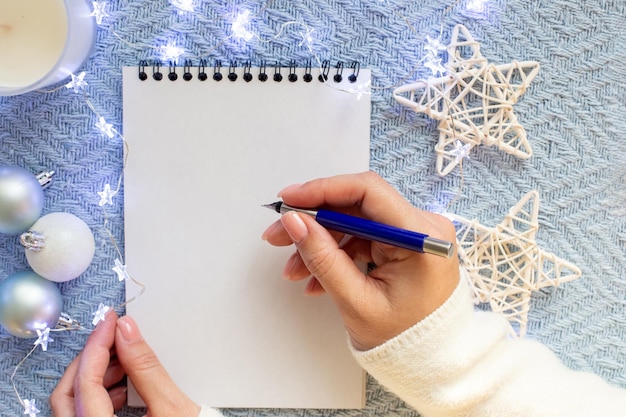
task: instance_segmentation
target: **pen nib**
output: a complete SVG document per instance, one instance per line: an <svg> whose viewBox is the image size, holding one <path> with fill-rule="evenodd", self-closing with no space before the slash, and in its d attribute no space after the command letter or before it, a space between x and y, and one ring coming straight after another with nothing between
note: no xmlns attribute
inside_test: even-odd
<svg viewBox="0 0 626 417"><path fill-rule="evenodd" d="M262 205L262 207L267 208L274 211L278 213L280 213L280 208L282 204L282 201L278 201L270 204L266 204Z"/></svg>

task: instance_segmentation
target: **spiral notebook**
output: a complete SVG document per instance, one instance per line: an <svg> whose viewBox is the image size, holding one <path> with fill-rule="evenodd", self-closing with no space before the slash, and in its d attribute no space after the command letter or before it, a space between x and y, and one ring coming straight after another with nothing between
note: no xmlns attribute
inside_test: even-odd
<svg viewBox="0 0 626 417"><path fill-rule="evenodd" d="M353 65L326 65L320 69L271 66L208 66L160 67L143 63L138 67L123 68L124 134L128 149L124 180L125 218L125 262L129 273L147 287L144 295L127 305L127 312L137 320L143 333L177 384L197 402L216 407L257 408L359 408L363 406L365 376L348 351L345 329L330 296L312 297L304 296L304 282L288 282L281 277L282 268L294 248L276 248L261 240L262 231L280 217L260 205L275 201L277 192L287 185L321 177L369 169L370 97L362 92L370 79L370 72ZM127 300L136 296L138 287L129 280L126 287ZM142 405L132 387L129 392L129 405ZM329 81L319 82L320 71Z"/></svg>

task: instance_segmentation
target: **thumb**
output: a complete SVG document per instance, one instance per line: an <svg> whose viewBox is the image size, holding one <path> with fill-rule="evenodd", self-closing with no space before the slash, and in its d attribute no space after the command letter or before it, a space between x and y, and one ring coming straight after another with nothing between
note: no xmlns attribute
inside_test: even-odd
<svg viewBox="0 0 626 417"><path fill-rule="evenodd" d="M201 409L183 393L176 385L158 359L156 355L143 338L135 321L129 315L118 319L115 339L116 353L121 365L132 382L139 395L143 400L148 408L150 417L171 416L185 416L196 417Z"/></svg>
<svg viewBox="0 0 626 417"><path fill-rule="evenodd" d="M322 286L326 292L330 294L338 305L343 315L351 316L355 309L357 314L360 309L358 303L359 299L363 301L363 292L369 284L368 280L347 253L340 249L338 244L328 231L316 222L312 217L298 213L293 210L284 214L281 218L283 226L294 243L306 267Z"/></svg>

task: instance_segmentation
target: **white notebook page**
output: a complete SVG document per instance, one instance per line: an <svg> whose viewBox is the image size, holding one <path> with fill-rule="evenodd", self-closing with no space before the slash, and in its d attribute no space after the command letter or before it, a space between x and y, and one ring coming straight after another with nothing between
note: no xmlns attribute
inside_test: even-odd
<svg viewBox="0 0 626 417"><path fill-rule="evenodd" d="M136 319L144 335L178 385L196 402L216 407L289 408L360 408L364 402L364 374L348 352L346 332L330 296L310 297L303 295L305 282L295 283L281 279L282 267L294 248L276 248L261 240L263 230L280 217L260 205L276 201L276 193L284 186L323 176L368 170L369 162L370 95L349 94L319 83L315 69L312 83L302 81L303 70L298 68L299 81L272 81L273 68L268 67L269 80L263 83L255 79L247 84L240 76L236 82L211 80L199 81L192 67L193 80L184 82L180 69L178 81L169 81L165 67L163 81L152 80L150 66L147 81L139 81L137 66L123 69L124 136L129 148L124 180L125 218L125 261L129 273L148 288L143 296L127 305L127 313ZM369 70L361 70L357 83L329 83L342 89L354 89L370 80ZM129 280L127 284L127 299L134 297L139 288ZM132 389L128 396L130 405L142 404Z"/></svg>

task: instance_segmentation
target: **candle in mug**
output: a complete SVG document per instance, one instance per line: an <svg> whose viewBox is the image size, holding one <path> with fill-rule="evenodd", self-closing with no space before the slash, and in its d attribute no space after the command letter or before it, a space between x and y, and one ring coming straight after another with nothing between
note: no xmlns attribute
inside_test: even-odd
<svg viewBox="0 0 626 417"><path fill-rule="evenodd" d="M95 36L96 24L91 12L91 2L84 0L0 0L0 96L16 95L52 85L68 77L84 63L92 49Z"/></svg>

